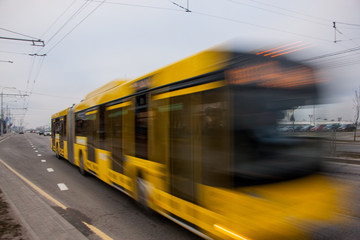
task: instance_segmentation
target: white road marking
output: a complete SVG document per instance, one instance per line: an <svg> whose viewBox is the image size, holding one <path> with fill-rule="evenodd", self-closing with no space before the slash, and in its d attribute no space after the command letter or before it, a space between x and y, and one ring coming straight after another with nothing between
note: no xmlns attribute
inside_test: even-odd
<svg viewBox="0 0 360 240"><path fill-rule="evenodd" d="M43 155L39 154L37 154L38 157L39 155L39 157Z"/></svg>
<svg viewBox="0 0 360 240"><path fill-rule="evenodd" d="M60 183L58 184L57 184L60 190L63 191L68 190L68 188L64 183Z"/></svg>
<svg viewBox="0 0 360 240"><path fill-rule="evenodd" d="M36 154L38 151L39 150L35 150Z"/></svg>
<svg viewBox="0 0 360 240"><path fill-rule="evenodd" d="M31 187L56 205L60 207L65 210L67 209L67 207L45 192L30 181L23 176L17 172L3 161L0 158L0 162L16 175L29 185Z"/></svg>
<svg viewBox="0 0 360 240"><path fill-rule="evenodd" d="M54 172L54 169L50 168L47 168L47 171L50 172Z"/></svg>
<svg viewBox="0 0 360 240"><path fill-rule="evenodd" d="M47 161L43 159L43 160L40 161L44 163Z"/></svg>

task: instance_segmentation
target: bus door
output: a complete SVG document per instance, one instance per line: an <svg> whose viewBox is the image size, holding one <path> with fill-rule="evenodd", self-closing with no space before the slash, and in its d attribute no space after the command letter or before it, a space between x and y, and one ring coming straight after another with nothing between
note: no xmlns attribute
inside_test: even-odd
<svg viewBox="0 0 360 240"><path fill-rule="evenodd" d="M55 149L55 141L56 135L55 137L57 125L57 119L53 119L52 121L51 130L51 137L52 145L52 149Z"/></svg>
<svg viewBox="0 0 360 240"><path fill-rule="evenodd" d="M64 149L64 140L66 140L66 116L65 116L61 118L60 121L59 138L59 146L62 152Z"/></svg>
<svg viewBox="0 0 360 240"><path fill-rule="evenodd" d="M97 110L93 110L92 111L88 111L85 115L87 131L86 130L87 146L87 157L89 161L95 162L95 150L97 138L97 120L96 122L97 116Z"/></svg>
<svg viewBox="0 0 360 240"><path fill-rule="evenodd" d="M67 120L67 127L68 131L67 138L68 146L67 144L68 152L68 160L72 163L74 163L74 138L75 140L74 131L74 123L75 125L74 117L74 113L72 107L69 110Z"/></svg>

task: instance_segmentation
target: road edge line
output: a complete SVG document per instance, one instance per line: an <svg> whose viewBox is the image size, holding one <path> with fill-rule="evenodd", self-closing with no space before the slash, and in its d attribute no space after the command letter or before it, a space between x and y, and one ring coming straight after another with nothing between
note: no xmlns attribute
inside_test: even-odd
<svg viewBox="0 0 360 240"><path fill-rule="evenodd" d="M54 198L52 197L29 180L23 176L11 167L1 159L0 158L0 162L7 168L12 172L26 183L32 188L44 197L56 205L64 210L68 209L67 208L66 206Z"/></svg>

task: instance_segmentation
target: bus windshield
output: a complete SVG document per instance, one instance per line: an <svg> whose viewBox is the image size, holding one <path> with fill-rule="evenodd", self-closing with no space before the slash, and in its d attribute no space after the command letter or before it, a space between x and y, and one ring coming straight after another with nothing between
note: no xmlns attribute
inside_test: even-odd
<svg viewBox="0 0 360 240"><path fill-rule="evenodd" d="M282 128L286 124L294 126L295 121L299 121L308 116L308 112L316 102L316 93L314 88L294 89L285 89L235 86L233 95L234 111L234 170L235 186L245 186L270 183L278 181L282 181L310 174L319 169L320 161L319 141L309 135L295 136L291 131L287 131L285 135Z"/></svg>

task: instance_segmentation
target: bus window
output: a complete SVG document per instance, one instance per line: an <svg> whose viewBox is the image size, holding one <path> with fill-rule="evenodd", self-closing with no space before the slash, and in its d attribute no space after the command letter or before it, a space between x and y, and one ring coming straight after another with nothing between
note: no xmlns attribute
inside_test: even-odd
<svg viewBox="0 0 360 240"><path fill-rule="evenodd" d="M159 100L151 102L151 110L149 114L149 124L151 123L151 132L150 136L151 140L150 140L149 144L151 144L150 148L151 152L149 158L149 160L165 164L168 154L168 142L169 120L169 99L163 99Z"/></svg>
<svg viewBox="0 0 360 240"><path fill-rule="evenodd" d="M204 184L215 186L229 187L231 180L229 162L230 160L229 155L229 138L230 140L229 131L229 121L228 123L229 115L228 97L226 94L226 90L222 89L217 89L208 91L202 93L202 180Z"/></svg>
<svg viewBox="0 0 360 240"><path fill-rule="evenodd" d="M148 103L147 94L141 94L143 95L136 96L135 117L135 156L140 158L147 159L148 157Z"/></svg>
<svg viewBox="0 0 360 240"><path fill-rule="evenodd" d="M169 107L170 115L170 158L171 180L171 193L176 196L189 201L194 201L194 185L193 166L191 142L192 141L191 134L191 95L180 96L171 98Z"/></svg>
<svg viewBox="0 0 360 240"><path fill-rule="evenodd" d="M320 143L316 137L303 135L297 135L293 131L285 132L281 131L282 123L290 123L297 118L301 116L308 116L312 111L312 107L310 104L314 103L315 89L310 88L299 90L295 89L257 88L248 89L239 87L233 92L234 100L234 158L235 186L238 187L272 183L302 177L311 174L319 169L321 165L321 151Z"/></svg>
<svg viewBox="0 0 360 240"><path fill-rule="evenodd" d="M85 136L86 127L85 114L84 112L80 112L82 113L78 113L77 112L75 121L76 125L75 128L75 132L76 136Z"/></svg>
<svg viewBox="0 0 360 240"><path fill-rule="evenodd" d="M112 164L113 170L122 173L123 171L123 164L122 151L123 153L122 144L122 119L124 112L123 108L119 108L113 109L109 108L112 109L105 112L105 143L106 149L112 152Z"/></svg>

